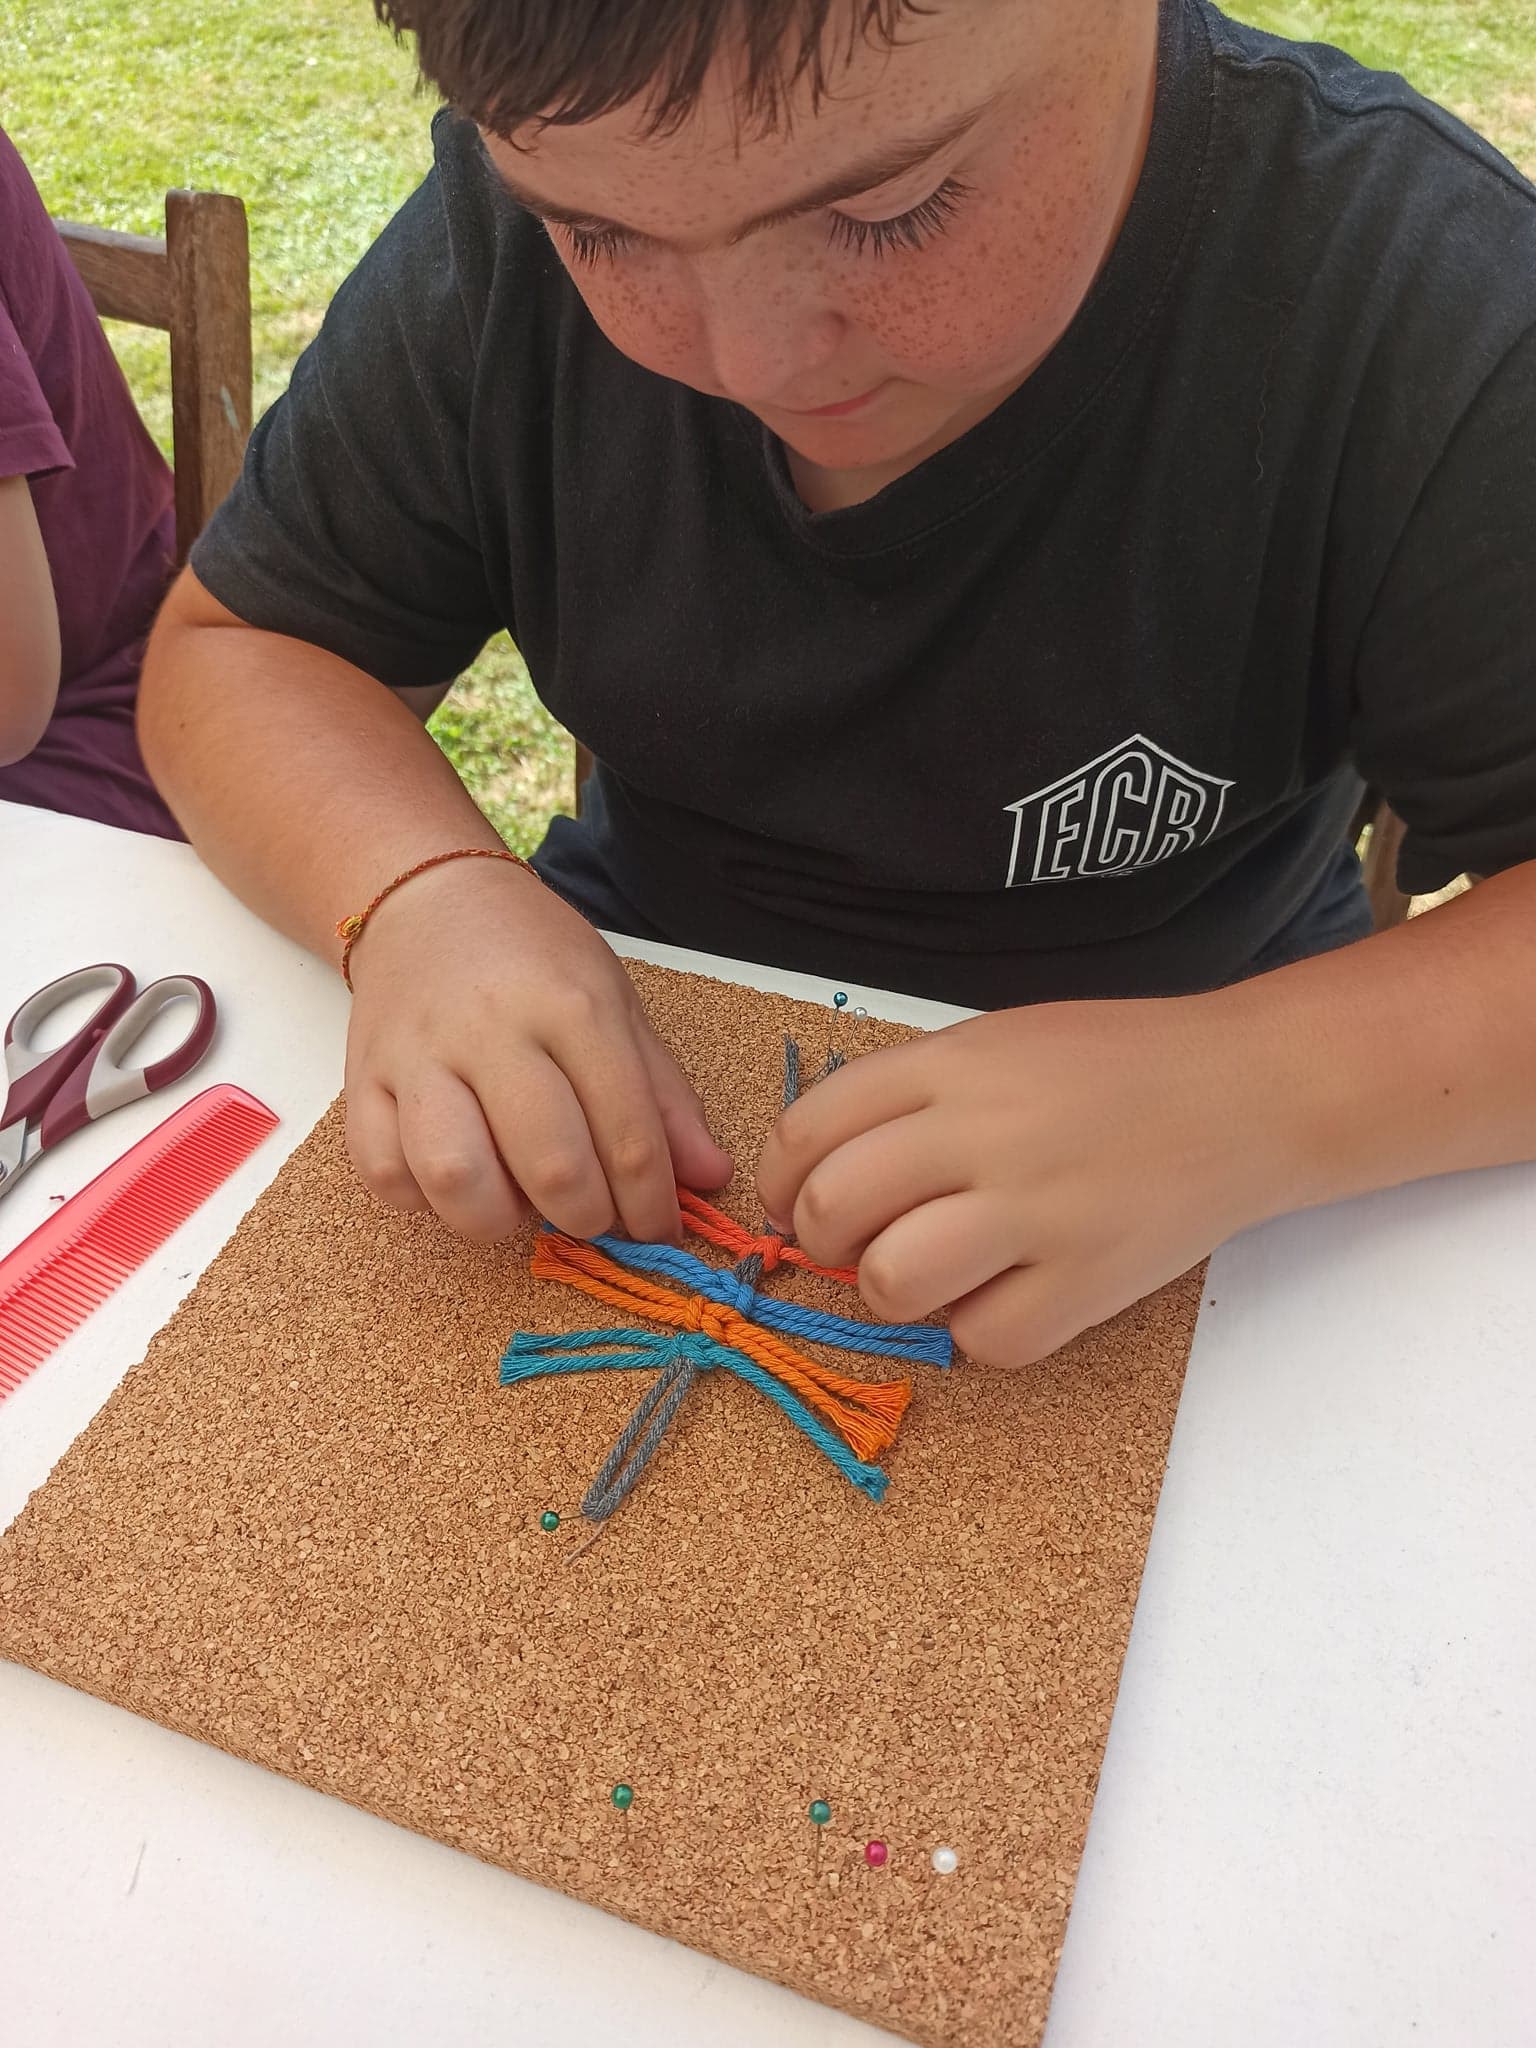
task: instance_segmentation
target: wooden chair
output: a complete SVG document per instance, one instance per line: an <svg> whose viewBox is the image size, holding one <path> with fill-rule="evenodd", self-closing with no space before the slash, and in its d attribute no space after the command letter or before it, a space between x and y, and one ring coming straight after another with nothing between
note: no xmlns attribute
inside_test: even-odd
<svg viewBox="0 0 1536 2048"><path fill-rule="evenodd" d="M239 199L223 194L174 190L165 195L165 237L148 237L64 221L54 222L100 316L167 331L170 335L177 548L177 564L184 563L196 537L239 475L252 416L252 362L248 235L245 208ZM590 754L576 746L576 792L593 767Z"/></svg>
<svg viewBox="0 0 1536 2048"><path fill-rule="evenodd" d="M238 197L174 189L165 196L165 237L149 237L61 221L55 223L101 317L159 329L170 335L177 557L183 563L196 537L238 475L252 421L252 354L248 236L245 209Z"/></svg>

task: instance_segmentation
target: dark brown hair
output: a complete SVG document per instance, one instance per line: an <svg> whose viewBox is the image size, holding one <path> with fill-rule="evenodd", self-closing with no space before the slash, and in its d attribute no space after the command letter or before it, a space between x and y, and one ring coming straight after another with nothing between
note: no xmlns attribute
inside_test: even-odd
<svg viewBox="0 0 1536 2048"><path fill-rule="evenodd" d="M862 39L889 47L898 41L903 16L926 12L921 0L373 0L376 15L398 36L415 34L420 74L454 106L502 138L531 121L571 126L641 100L650 134L675 132L698 101L708 68L722 45L735 44L742 60L740 112L764 130L786 122L789 93L804 86L813 107L825 96L830 75Z"/></svg>

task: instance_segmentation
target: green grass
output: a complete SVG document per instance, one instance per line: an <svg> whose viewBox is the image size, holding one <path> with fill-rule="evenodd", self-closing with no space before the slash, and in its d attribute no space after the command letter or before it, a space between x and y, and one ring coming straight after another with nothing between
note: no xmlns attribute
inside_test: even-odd
<svg viewBox="0 0 1536 2048"><path fill-rule="evenodd" d="M256 409L258 413L284 389L294 358L316 330L333 289L430 165L430 102L415 94L412 59L376 23L366 0L79 0L27 0L8 32L0 116L55 215L143 232L161 231L164 191L175 184L236 192L250 214ZM511 846L530 851L552 809L571 805L571 744L538 703L516 651L503 634L460 683L433 723L434 732ZM111 336L151 429L170 451L169 359L165 337L114 325Z"/></svg>
<svg viewBox="0 0 1536 2048"><path fill-rule="evenodd" d="M1460 113L1530 174L1536 174L1536 0L1292 0L1292 4L1253 4L1232 10L1278 34L1336 44L1374 67L1401 72L1416 88Z"/></svg>
<svg viewBox="0 0 1536 2048"><path fill-rule="evenodd" d="M6 30L6 70L0 114L55 214L143 232L158 232L163 191L176 184L237 192L250 214L257 410L283 389L294 357L314 332L332 290L429 165L429 103L414 93L412 61L375 22L364 0L72 0L23 0ZM1253 0L1236 10L1282 34L1337 43L1373 64L1396 70L1470 119L1526 168L1536 173L1536 0ZM570 744L541 710L515 651L502 636L455 689L432 728L487 812L519 851L535 842L551 809L570 804ZM115 328L112 336L153 432L169 447L168 357L163 338Z"/></svg>

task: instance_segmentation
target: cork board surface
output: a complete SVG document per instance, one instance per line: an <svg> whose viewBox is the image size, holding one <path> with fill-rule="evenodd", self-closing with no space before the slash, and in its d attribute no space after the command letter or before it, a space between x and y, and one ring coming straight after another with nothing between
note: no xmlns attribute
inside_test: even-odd
<svg viewBox="0 0 1536 2048"><path fill-rule="evenodd" d="M579 1499L647 1379L616 1371L499 1387L497 1361L513 1330L597 1328L626 1318L527 1271L529 1239L485 1249L374 1203L347 1164L338 1106L287 1163L175 1317L0 1542L0 1654L924 2043L1031 2048L1043 2029L1199 1299L1197 1271L1030 1371L939 1370L818 1352L845 1371L916 1380L883 1506L865 1499L759 1394L721 1371L702 1378L634 1498L575 1563ZM901 1029L636 963L632 976L739 1166L720 1207L757 1226L750 1167L778 1106L784 1032L794 1032L813 1073L834 1044L851 1057L910 1035ZM862 1313L836 1284L780 1267L766 1287L824 1310ZM934 1846L956 1850L953 1875L933 1871ZM884 1869L864 1862L870 1838L889 1845ZM635 1787L627 1814L610 1802L618 1781ZM833 1813L819 1830L806 1811L820 1797Z"/></svg>

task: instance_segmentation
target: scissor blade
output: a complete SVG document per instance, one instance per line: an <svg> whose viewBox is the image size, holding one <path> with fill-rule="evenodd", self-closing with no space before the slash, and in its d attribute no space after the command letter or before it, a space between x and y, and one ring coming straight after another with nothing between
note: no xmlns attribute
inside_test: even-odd
<svg viewBox="0 0 1536 2048"><path fill-rule="evenodd" d="M0 1130L0 1199L4 1196L26 1170L41 1154L41 1146L35 1143L29 1146L28 1140L31 1127L23 1120L18 1120Z"/></svg>

